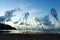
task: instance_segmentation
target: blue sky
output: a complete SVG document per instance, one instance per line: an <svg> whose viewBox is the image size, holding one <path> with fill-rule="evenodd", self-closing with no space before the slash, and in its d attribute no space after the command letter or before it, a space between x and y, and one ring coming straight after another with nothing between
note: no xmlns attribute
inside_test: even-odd
<svg viewBox="0 0 60 40"><path fill-rule="evenodd" d="M60 0L0 0L0 16L4 15L5 11L14 9L18 7L22 9L21 10L14 13L16 16L11 19L14 21L13 19L15 19L15 21L20 19L18 18L22 18L24 13L29 12L30 14L29 18L32 19L37 16L39 17L43 17L48 14L50 15L50 20L53 20L51 16L50 11L51 8L55 8L57 11L57 13L60 20L60 15L59 17L60 13Z"/></svg>

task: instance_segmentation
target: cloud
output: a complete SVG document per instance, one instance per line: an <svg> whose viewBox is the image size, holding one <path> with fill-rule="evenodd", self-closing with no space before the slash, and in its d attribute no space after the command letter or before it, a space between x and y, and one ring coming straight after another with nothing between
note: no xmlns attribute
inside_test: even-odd
<svg viewBox="0 0 60 40"><path fill-rule="evenodd" d="M30 14L42 12L42 10L38 9L30 9L32 10L28 10L28 11Z"/></svg>
<svg viewBox="0 0 60 40"><path fill-rule="evenodd" d="M23 3L25 2L22 3L18 6L22 9L24 9L32 4L33 3Z"/></svg>
<svg viewBox="0 0 60 40"><path fill-rule="evenodd" d="M19 13L17 13L17 16L16 19L15 19L15 17L13 19L15 19L15 21L19 19L19 17L21 18L23 18L24 15L23 15L24 13L29 12L30 14L31 19L33 19L33 17L32 17L34 14L41 13L43 11L39 9L31 7L31 5L34 5L32 3L22 2L21 4L19 4L19 6L21 8L21 11ZM31 22L33 22L33 20L30 20ZM18 15L18 14L20 14ZM18 17L18 16L20 16ZM18 17L18 18L17 17ZM14 21L14 20L13 21Z"/></svg>
<svg viewBox="0 0 60 40"><path fill-rule="evenodd" d="M31 3L23 2L20 4L19 5L20 9L21 8L20 14L21 13L29 12L31 14L40 12L39 13L43 12L42 11L42 10L35 8L34 8L30 6L34 4Z"/></svg>

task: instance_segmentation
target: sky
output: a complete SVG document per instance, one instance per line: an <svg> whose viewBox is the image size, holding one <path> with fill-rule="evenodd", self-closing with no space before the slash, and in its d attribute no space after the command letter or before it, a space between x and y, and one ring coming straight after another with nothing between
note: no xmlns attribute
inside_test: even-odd
<svg viewBox="0 0 60 40"><path fill-rule="evenodd" d="M59 14L60 16L60 0L0 0L0 16L4 16L5 12L5 11L9 10L7 11L12 10L19 7L21 10L19 11L14 12L14 13L12 14L17 15L11 18L13 22L14 21L17 21L21 18L23 18L24 13L29 12L30 16L29 14L29 18L31 21L31 22L35 23L33 21L35 16L36 17L44 17L44 16L49 14L50 18L50 19L53 23L53 18L50 13L51 8L55 8L57 12L59 20L60 18Z"/></svg>

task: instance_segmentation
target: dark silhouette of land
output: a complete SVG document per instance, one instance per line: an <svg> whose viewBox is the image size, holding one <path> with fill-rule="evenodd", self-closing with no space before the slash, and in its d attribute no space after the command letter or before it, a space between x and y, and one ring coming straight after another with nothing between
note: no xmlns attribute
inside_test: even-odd
<svg viewBox="0 0 60 40"><path fill-rule="evenodd" d="M17 29L9 25L0 23L0 30L14 30Z"/></svg>

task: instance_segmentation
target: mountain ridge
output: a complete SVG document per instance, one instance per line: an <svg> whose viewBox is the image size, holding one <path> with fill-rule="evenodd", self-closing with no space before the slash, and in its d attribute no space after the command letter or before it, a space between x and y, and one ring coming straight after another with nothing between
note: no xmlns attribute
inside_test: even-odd
<svg viewBox="0 0 60 40"><path fill-rule="evenodd" d="M14 30L17 29L9 25L0 23L0 30Z"/></svg>

